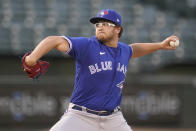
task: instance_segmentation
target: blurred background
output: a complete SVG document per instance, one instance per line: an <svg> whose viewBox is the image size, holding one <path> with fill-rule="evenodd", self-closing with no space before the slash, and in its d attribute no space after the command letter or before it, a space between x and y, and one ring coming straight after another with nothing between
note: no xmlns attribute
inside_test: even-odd
<svg viewBox="0 0 196 131"><path fill-rule="evenodd" d="M30 51L44 38L51 35L81 36L88 37L94 35L94 30L93 25L89 23L89 18L96 15L99 10L106 8L114 9L122 15L124 32L120 40L128 44L138 42L158 42L171 35L177 35L180 39L180 46L174 51L160 51L137 59L131 60L128 69L127 77L123 93L122 110L126 119L135 131L190 131L196 130L196 68L196 42L196 0L0 0L0 97L0 131L46 131L56 122L67 108L73 87L74 76L75 72L75 61L70 57L56 51L52 51L41 59L46 60L51 64L49 72L36 81L31 80L22 72L21 63L21 56Z"/></svg>

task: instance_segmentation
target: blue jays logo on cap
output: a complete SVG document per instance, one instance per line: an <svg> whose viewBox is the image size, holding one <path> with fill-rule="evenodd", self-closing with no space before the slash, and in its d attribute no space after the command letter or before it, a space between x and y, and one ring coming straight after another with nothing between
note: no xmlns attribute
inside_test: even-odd
<svg viewBox="0 0 196 131"><path fill-rule="evenodd" d="M90 20L90 22L94 24L101 20L107 20L112 22L117 25L120 25L121 27L122 22L120 14L115 11L116 10L109 9L105 9L103 10L102 10L98 13L96 17L92 17Z"/></svg>

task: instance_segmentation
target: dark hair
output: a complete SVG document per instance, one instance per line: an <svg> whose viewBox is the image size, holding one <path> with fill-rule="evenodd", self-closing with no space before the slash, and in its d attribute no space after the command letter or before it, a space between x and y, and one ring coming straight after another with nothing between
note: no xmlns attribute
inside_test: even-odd
<svg viewBox="0 0 196 131"><path fill-rule="evenodd" d="M120 25L121 29L121 30L118 35L119 39L121 37L123 32L123 29Z"/></svg>

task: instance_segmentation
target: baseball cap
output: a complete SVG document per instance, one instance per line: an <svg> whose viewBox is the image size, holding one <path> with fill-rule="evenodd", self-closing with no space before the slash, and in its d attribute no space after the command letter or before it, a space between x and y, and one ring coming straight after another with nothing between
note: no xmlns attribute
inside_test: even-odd
<svg viewBox="0 0 196 131"><path fill-rule="evenodd" d="M122 20L120 14L115 11L116 10L108 9L104 9L99 12L98 13L96 17L94 17L90 18L90 22L94 24L101 20L105 20L110 21L117 25L121 26L122 24Z"/></svg>

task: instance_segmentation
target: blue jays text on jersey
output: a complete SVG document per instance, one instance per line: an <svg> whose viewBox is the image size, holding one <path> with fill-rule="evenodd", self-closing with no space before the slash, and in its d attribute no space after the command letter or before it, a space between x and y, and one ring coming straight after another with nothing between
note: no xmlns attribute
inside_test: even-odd
<svg viewBox="0 0 196 131"><path fill-rule="evenodd" d="M89 69L91 74L95 74L97 72L109 70L112 70L112 61L102 61L102 62L94 64L95 65L89 65ZM119 71L123 73L125 75L126 75L127 69L127 68L123 63L121 66L121 63L118 63L117 71Z"/></svg>
<svg viewBox="0 0 196 131"><path fill-rule="evenodd" d="M99 111L104 110L110 111L114 109L120 105L122 97L122 91L123 83L125 80L127 70L127 66L132 55L132 48L126 44L119 42L117 48L109 47L99 42L96 37L87 38L85 37L68 37L62 36L69 42L70 49L67 53L75 59L76 63L76 71L74 84L74 88L71 99L71 102L78 105L86 107L90 109Z"/></svg>

